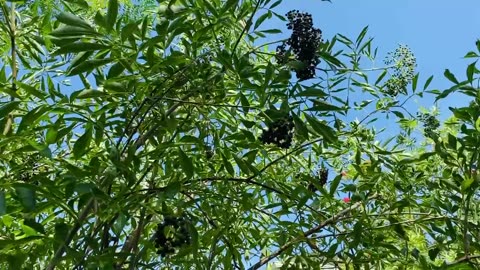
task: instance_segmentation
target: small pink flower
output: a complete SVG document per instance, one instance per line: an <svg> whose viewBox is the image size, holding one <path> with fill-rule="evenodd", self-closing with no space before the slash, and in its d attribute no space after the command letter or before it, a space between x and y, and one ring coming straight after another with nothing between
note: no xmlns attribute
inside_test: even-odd
<svg viewBox="0 0 480 270"><path fill-rule="evenodd" d="M343 198L343 201L346 203L348 203L352 200L348 197L344 197L346 198Z"/></svg>
<svg viewBox="0 0 480 270"><path fill-rule="evenodd" d="M346 171L342 171L341 174L343 177L347 176L347 172Z"/></svg>

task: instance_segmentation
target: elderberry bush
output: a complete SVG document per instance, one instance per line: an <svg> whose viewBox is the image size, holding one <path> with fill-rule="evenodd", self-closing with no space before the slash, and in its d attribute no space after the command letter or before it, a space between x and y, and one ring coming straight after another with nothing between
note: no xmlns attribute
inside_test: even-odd
<svg viewBox="0 0 480 270"><path fill-rule="evenodd" d="M287 64L290 53L294 55L295 60L301 62L301 67L294 68L296 76L299 80L306 80L315 77L315 68L321 62L316 52L321 44L322 30L313 27L312 16L308 13L302 13L297 10L291 10L286 15L289 21L287 24L288 29L293 30L290 38L276 48L276 59L279 64Z"/></svg>
<svg viewBox="0 0 480 270"><path fill-rule="evenodd" d="M291 146L293 137L293 131L294 125L292 115L287 117L276 121L272 123L268 126L268 129L264 130L260 138L259 138L262 143L267 144L274 144L281 148L287 149Z"/></svg>
<svg viewBox="0 0 480 270"><path fill-rule="evenodd" d="M163 223L158 224L157 229L155 235L155 247L158 251L156 253L164 257L175 253L176 249L191 243L191 238L187 226L187 221L182 217L169 216L165 216Z"/></svg>

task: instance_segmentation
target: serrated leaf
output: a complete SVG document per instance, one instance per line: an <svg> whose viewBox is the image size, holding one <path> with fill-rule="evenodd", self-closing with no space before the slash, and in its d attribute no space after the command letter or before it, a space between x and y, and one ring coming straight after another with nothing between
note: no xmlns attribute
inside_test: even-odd
<svg viewBox="0 0 480 270"><path fill-rule="evenodd" d="M81 38L85 35L86 36L95 36L100 34L94 30L90 30L85 28L67 25L58 28L51 32L50 35L56 37L70 37L76 39Z"/></svg>
<svg viewBox="0 0 480 270"><path fill-rule="evenodd" d="M312 107L307 109L307 111L342 111L343 109L334 105L328 103L320 100L314 100L313 103L314 104Z"/></svg>
<svg viewBox="0 0 480 270"><path fill-rule="evenodd" d="M0 108L0 119L4 118L6 116L11 112L17 108L20 103L20 101L13 101L6 104L1 107Z"/></svg>
<svg viewBox="0 0 480 270"><path fill-rule="evenodd" d="M365 27L364 27L359 35L356 40L356 42L355 42L357 47L359 46L366 34L368 30L368 26L367 26Z"/></svg>
<svg viewBox="0 0 480 270"><path fill-rule="evenodd" d="M75 159L79 159L80 158L87 153L90 147L90 145L92 137L92 129L91 127L87 127L84 134L78 138L73 147L73 155Z"/></svg>
<svg viewBox="0 0 480 270"><path fill-rule="evenodd" d="M472 51L468 52L464 57L465 58L475 58L480 56L476 53Z"/></svg>
<svg viewBox="0 0 480 270"><path fill-rule="evenodd" d="M328 96L325 92L320 89L316 88L309 88L295 95L297 97L324 97Z"/></svg>
<svg viewBox="0 0 480 270"><path fill-rule="evenodd" d="M16 84L22 89L29 94L30 94L42 100L44 100L46 96L46 94L38 90L37 89L36 87L26 84L17 81Z"/></svg>
<svg viewBox="0 0 480 270"><path fill-rule="evenodd" d="M447 79L456 84L459 84L458 80L456 78L453 73L451 73L449 69L446 69L444 73L444 75Z"/></svg>
<svg viewBox="0 0 480 270"><path fill-rule="evenodd" d="M222 158L223 164L228 173L232 176L234 176L235 172L233 167L231 163L228 160L226 156L222 153Z"/></svg>
<svg viewBox="0 0 480 270"><path fill-rule="evenodd" d="M109 0L107 12L106 25L106 27L107 31L111 31L115 25L118 14L118 8L119 8L118 4L118 0Z"/></svg>
<svg viewBox="0 0 480 270"><path fill-rule="evenodd" d="M330 196L333 196L337 190L338 187L342 178L342 174L338 175L334 178L330 184L330 190L329 192Z"/></svg>
<svg viewBox="0 0 480 270"><path fill-rule="evenodd" d="M54 144L56 142L58 134L58 130L57 127L53 126L47 130L46 137L45 139L47 144Z"/></svg>
<svg viewBox="0 0 480 270"><path fill-rule="evenodd" d="M313 130L320 134L324 139L327 142L331 143L336 142L338 138L335 135L335 133L333 129L327 125L319 121L315 118L307 114L305 114L307 121L311 126Z"/></svg>
<svg viewBox="0 0 480 270"><path fill-rule="evenodd" d="M374 85L375 85L379 84L386 75L387 73L387 69L385 69L379 76L375 82Z"/></svg>
<svg viewBox="0 0 480 270"><path fill-rule="evenodd" d="M194 166L191 158L187 156L183 150L181 149L179 149L179 158L180 164L184 173L186 174L187 178L191 178L193 176L194 172Z"/></svg>
<svg viewBox="0 0 480 270"><path fill-rule="evenodd" d="M468 66L466 71L467 77L468 82L472 83L473 81L473 77L476 67L476 62L475 62L473 63L472 63Z"/></svg>
<svg viewBox="0 0 480 270"><path fill-rule="evenodd" d="M433 75L431 76L427 79L427 80L424 85L423 90L426 90L427 88L430 84L434 77Z"/></svg>
<svg viewBox="0 0 480 270"><path fill-rule="evenodd" d="M121 213L118 216L118 217L112 227L112 231L118 236L120 236L127 222L127 217L125 214Z"/></svg>
<svg viewBox="0 0 480 270"><path fill-rule="evenodd" d="M450 149L452 149L456 150L457 146L457 138L451 134L449 132L448 135L448 145Z"/></svg>
<svg viewBox="0 0 480 270"><path fill-rule="evenodd" d="M86 72L91 72L96 68L103 66L111 62L112 60L108 58L104 59L96 59L88 60L78 64L77 66L73 67L71 65L71 68L66 75L71 76Z"/></svg>
<svg viewBox="0 0 480 270"><path fill-rule="evenodd" d="M23 116L17 130L17 134L19 134L28 127L33 128L33 124L48 111L52 108L48 107L50 106L40 105Z"/></svg>
<svg viewBox="0 0 480 270"><path fill-rule="evenodd" d="M465 191L470 188L470 187L473 183L474 182L474 178L473 177L465 176L465 177L461 184L461 190L464 191Z"/></svg>
<svg viewBox="0 0 480 270"><path fill-rule="evenodd" d="M240 158L233 154L233 157L235 161L239 167L240 169L243 173L248 175L250 172L250 171L244 160Z"/></svg>
<svg viewBox="0 0 480 270"><path fill-rule="evenodd" d="M271 12L269 11L265 13L260 16L255 23L254 28L254 30L258 28L267 18L271 17Z"/></svg>
<svg viewBox="0 0 480 270"><path fill-rule="evenodd" d="M0 190L0 216L1 216L5 215L7 210L6 201L6 195L4 191L2 190Z"/></svg>
<svg viewBox="0 0 480 270"><path fill-rule="evenodd" d="M102 91L91 89L86 89L78 91L72 93L70 98L71 100L76 99L86 99L91 98L104 97L108 95L108 94Z"/></svg>
<svg viewBox="0 0 480 270"><path fill-rule="evenodd" d="M74 42L76 43L71 43L60 47L59 49L52 53L52 56L71 53L76 53L80 52L93 51L102 50L111 48L111 46L97 43L81 42Z"/></svg>
<svg viewBox="0 0 480 270"><path fill-rule="evenodd" d="M419 76L418 72L414 77L412 81L412 89L414 93L415 91L416 90Z"/></svg>
<svg viewBox="0 0 480 270"><path fill-rule="evenodd" d="M297 134L297 136L303 137L303 138L308 140L309 139L308 130L305 124L297 115L292 113L293 118L295 126L295 134Z"/></svg>
<svg viewBox="0 0 480 270"><path fill-rule="evenodd" d="M36 203L36 199L35 192L36 191L31 188L27 187L16 187L15 190L20 202L27 212L33 211L35 209Z"/></svg>
<svg viewBox="0 0 480 270"><path fill-rule="evenodd" d="M73 26L77 27L91 30L93 29L86 21L75 15L70 13L62 12L60 14L56 16L57 20L67 25Z"/></svg>
<svg viewBox="0 0 480 270"><path fill-rule="evenodd" d="M230 11L234 12L235 11L235 7L238 5L239 0L228 0L225 4L222 10L222 14L223 13Z"/></svg>

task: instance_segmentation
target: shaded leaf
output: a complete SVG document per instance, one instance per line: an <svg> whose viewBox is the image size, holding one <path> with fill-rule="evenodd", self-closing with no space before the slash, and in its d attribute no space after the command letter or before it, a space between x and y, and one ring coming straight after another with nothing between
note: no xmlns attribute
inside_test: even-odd
<svg viewBox="0 0 480 270"><path fill-rule="evenodd" d="M87 127L84 134L78 138L73 147L73 155L75 159L79 159L80 158L88 152L92 137L92 129L91 127Z"/></svg>
<svg viewBox="0 0 480 270"><path fill-rule="evenodd" d="M90 30L94 29L88 24L88 23L79 17L73 14L64 12L61 12L56 18L58 19L57 20L67 25L73 26Z"/></svg>
<svg viewBox="0 0 480 270"><path fill-rule="evenodd" d="M193 176L194 172L194 167L192 159L186 155L183 151L184 150L179 149L179 154L180 164L184 173L186 174L187 178L191 178Z"/></svg>

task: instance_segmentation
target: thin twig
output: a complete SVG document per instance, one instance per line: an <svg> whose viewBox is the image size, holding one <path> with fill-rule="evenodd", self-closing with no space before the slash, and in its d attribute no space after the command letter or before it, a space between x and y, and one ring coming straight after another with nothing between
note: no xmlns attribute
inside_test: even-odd
<svg viewBox="0 0 480 270"><path fill-rule="evenodd" d="M250 270L254 270L258 269L273 259L277 257L283 253L298 242L302 241L309 236L318 232L323 228L337 221L344 216L363 205L363 202L358 202L341 211L332 217L327 219L318 225L303 233L303 236L297 237L283 245L278 250L267 256L262 258L261 260L248 269ZM375 194L367 200L371 200L379 197L379 194Z"/></svg>

